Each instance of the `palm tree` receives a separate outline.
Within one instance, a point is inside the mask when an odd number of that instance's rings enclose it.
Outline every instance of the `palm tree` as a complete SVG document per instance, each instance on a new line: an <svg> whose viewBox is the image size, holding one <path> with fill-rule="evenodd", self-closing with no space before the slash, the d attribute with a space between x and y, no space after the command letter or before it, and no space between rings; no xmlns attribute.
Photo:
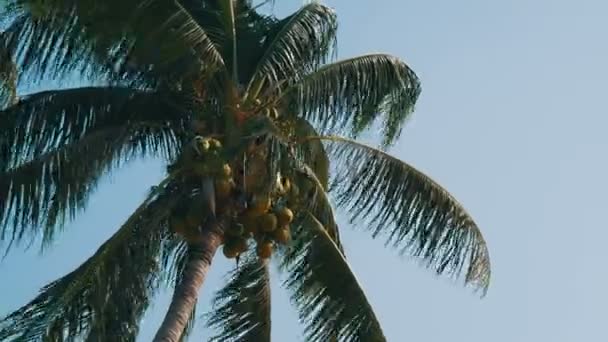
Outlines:
<svg viewBox="0 0 608 342"><path fill-rule="evenodd" d="M307 341L384 341L381 326L347 262L331 202L348 214L352 224L368 229L372 237L385 239L387 245L418 259L439 274L464 275L464 282L486 293L490 272L488 252L480 231L466 211L446 190L410 165L386 153L384 148L396 140L420 93L419 82L413 71L399 59L378 53L330 63L338 24L333 10L314 2L283 19L259 13L251 2L242 0L110 0L103 2L88 0L13 0L5 10L8 20L0 37L0 82L3 86L6 109L0 111L0 238L8 250L13 244L40 240L46 248L55 238L59 228L84 210L102 176L140 158L163 157L167 162L167 174L114 235L77 269L44 287L35 299L4 318L0 324L0 340L47 340L134 341L138 333L138 323L160 285L167 281L175 285L173 299L155 341L179 341L195 316L195 303L216 252L221 246L225 257L237 258L237 266L225 288L216 293L213 309L206 317L219 334L213 340L270 341L269 259L276 261L304 327ZM85 85L17 96L14 90L17 84L63 78L76 73ZM372 147L353 140L373 124L380 124L383 131L382 147Z"/></svg>

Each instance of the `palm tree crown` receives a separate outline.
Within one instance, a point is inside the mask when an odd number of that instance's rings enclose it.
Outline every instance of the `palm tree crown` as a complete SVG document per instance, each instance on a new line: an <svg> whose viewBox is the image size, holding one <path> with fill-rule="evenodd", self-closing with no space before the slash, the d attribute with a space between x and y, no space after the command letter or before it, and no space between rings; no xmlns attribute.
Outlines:
<svg viewBox="0 0 608 342"><path fill-rule="evenodd" d="M400 252L420 259L437 273L464 277L465 283L486 292L491 272L487 248L479 229L461 205L442 187L408 164L386 153L384 148L396 140L420 93L419 79L400 59L380 53L332 62L338 24L333 10L314 2L283 19L260 13L252 2L243 0L106 0L11 0L4 10L6 20L0 27L0 237L7 251L13 244L41 239L43 248L53 241L62 226L85 209L98 183L107 174L138 158L164 158L167 163L167 178L153 187L144 202L97 252L72 272L44 287L36 298L0 321L0 340L50 340L135 341L139 322L159 286L166 281L176 285L175 303L197 298L184 296L184 287L199 271L207 269L219 243L226 257L239 259L227 285L215 295L213 310L207 314L208 324L217 330L216 341L270 341L269 256L288 279L284 284L298 310L308 341L384 341L381 326L346 260L332 203L349 216L351 223L362 227ZM76 72L87 86L53 89L27 95L17 94L18 84L64 78ZM187 316L164 320L176 333L158 340L179 338L186 323L195 316L193 304L183 303L172 307L187 308ZM382 127L382 146L375 148L352 140L375 123Z"/></svg>

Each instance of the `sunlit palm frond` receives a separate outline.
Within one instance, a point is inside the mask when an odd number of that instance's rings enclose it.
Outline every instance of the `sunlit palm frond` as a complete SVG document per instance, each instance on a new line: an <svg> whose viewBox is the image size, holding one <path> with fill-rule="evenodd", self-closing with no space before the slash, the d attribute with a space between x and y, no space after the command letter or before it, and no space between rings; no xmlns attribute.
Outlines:
<svg viewBox="0 0 608 342"><path fill-rule="evenodd" d="M305 325L306 341L331 341L335 340L346 341L386 341L382 330L373 310L355 276L351 270L342 252L327 233L327 231L313 215L305 212L300 215L293 225L293 246L287 253L283 269L289 274L284 286L291 292L291 297L298 310L300 319Z"/></svg>
<svg viewBox="0 0 608 342"><path fill-rule="evenodd" d="M138 324L158 285L158 258L166 231L167 215L176 204L181 191L172 184L170 178L155 188L144 202L115 234L101 246L95 254L74 271L44 287L39 295L29 303L0 320L0 340L38 341L48 338L52 340L75 340L79 337L88 337L92 341L135 341L138 331Z"/></svg>
<svg viewBox="0 0 608 342"><path fill-rule="evenodd" d="M228 283L214 295L213 311L207 314L207 325L218 332L209 340L214 341L225 341L242 342L253 341L266 342L270 341L270 283L268 265L254 255L249 255L230 273Z"/></svg>
<svg viewBox="0 0 608 342"><path fill-rule="evenodd" d="M295 113L300 113L304 118L321 127L323 131L339 129L346 130L346 133L356 135L366 129L378 118L383 116L384 123L382 127L385 145L391 144L399 135L404 121L412 111L420 92L420 85L417 76L405 63L394 57L387 55L366 55L329 64L310 74L284 92L282 102Z"/></svg>
<svg viewBox="0 0 608 342"><path fill-rule="evenodd" d="M490 260L486 243L477 225L458 201L436 182L410 165L377 149L341 137L324 137L311 139L322 139L327 145L337 170L334 190L339 206L346 209L352 222L371 231L374 238L384 236L387 244L398 248L401 252L420 258L426 266L433 269L439 274L447 274L452 276L465 275L465 283L486 292L490 281Z"/></svg>
<svg viewBox="0 0 608 342"><path fill-rule="evenodd" d="M300 79L305 73L313 71L320 65L326 62L335 44L335 37L337 29L337 18L333 10L319 3L312 3L302 7L299 11L275 24L276 29L265 39L269 40L264 47L264 53L258 63L250 83L249 87L253 86L259 87L264 80L268 82L267 88L274 87L282 81L287 80L295 81Z"/></svg>

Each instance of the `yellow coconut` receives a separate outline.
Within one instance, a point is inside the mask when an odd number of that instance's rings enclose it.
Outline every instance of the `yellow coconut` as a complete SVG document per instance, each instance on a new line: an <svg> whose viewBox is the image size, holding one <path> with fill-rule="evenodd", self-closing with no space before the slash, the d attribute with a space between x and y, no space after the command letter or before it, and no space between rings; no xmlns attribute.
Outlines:
<svg viewBox="0 0 608 342"><path fill-rule="evenodd" d="M216 149L218 149L222 147L222 143L219 140L212 138L209 142L211 146L211 148Z"/></svg>
<svg viewBox="0 0 608 342"><path fill-rule="evenodd" d="M291 184L290 180L286 177L281 177L281 185L283 193L289 193L291 189Z"/></svg>
<svg viewBox="0 0 608 342"><path fill-rule="evenodd" d="M221 173L223 177L228 178L232 176L232 170L229 164L224 164L222 167Z"/></svg>
<svg viewBox="0 0 608 342"><path fill-rule="evenodd" d="M267 232L271 232L275 230L277 228L278 222L277 218L274 214L270 213L266 213L258 218L258 223L260 230Z"/></svg>
<svg viewBox="0 0 608 342"><path fill-rule="evenodd" d="M277 210L275 214L276 214L278 222L279 225L282 226L286 225L292 222L294 215L292 211L288 208L286 207L280 208L282 209Z"/></svg>
<svg viewBox="0 0 608 342"><path fill-rule="evenodd" d="M198 140L198 147L201 152L206 152L210 149L211 145L209 139L202 139Z"/></svg>
<svg viewBox="0 0 608 342"><path fill-rule="evenodd" d="M272 254L273 247L272 242L268 241L262 241L264 242L259 242L256 247L256 251L258 256L263 259L269 259Z"/></svg>
<svg viewBox="0 0 608 342"><path fill-rule="evenodd" d="M255 216L259 216L267 212L271 207L271 199L269 196L265 195L258 195L260 196L255 196L249 208L248 209L248 213L251 215Z"/></svg>
<svg viewBox="0 0 608 342"><path fill-rule="evenodd" d="M278 229L277 229L273 232L273 236L274 240L280 243L284 244L288 242L290 238L290 233L289 226L283 226Z"/></svg>

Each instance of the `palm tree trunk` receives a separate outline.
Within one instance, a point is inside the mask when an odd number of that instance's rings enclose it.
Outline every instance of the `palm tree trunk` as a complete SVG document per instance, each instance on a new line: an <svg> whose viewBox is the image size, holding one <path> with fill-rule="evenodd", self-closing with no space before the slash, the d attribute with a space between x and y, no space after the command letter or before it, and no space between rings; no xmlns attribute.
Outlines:
<svg viewBox="0 0 608 342"><path fill-rule="evenodd" d="M199 291L205 279L216 251L221 244L221 237L218 232L212 229L208 230L206 229L195 242L190 243L189 248L189 259L185 267L183 277L174 292L173 298L166 315L154 339L154 342L178 342L186 326L192 311L196 305Z"/></svg>

